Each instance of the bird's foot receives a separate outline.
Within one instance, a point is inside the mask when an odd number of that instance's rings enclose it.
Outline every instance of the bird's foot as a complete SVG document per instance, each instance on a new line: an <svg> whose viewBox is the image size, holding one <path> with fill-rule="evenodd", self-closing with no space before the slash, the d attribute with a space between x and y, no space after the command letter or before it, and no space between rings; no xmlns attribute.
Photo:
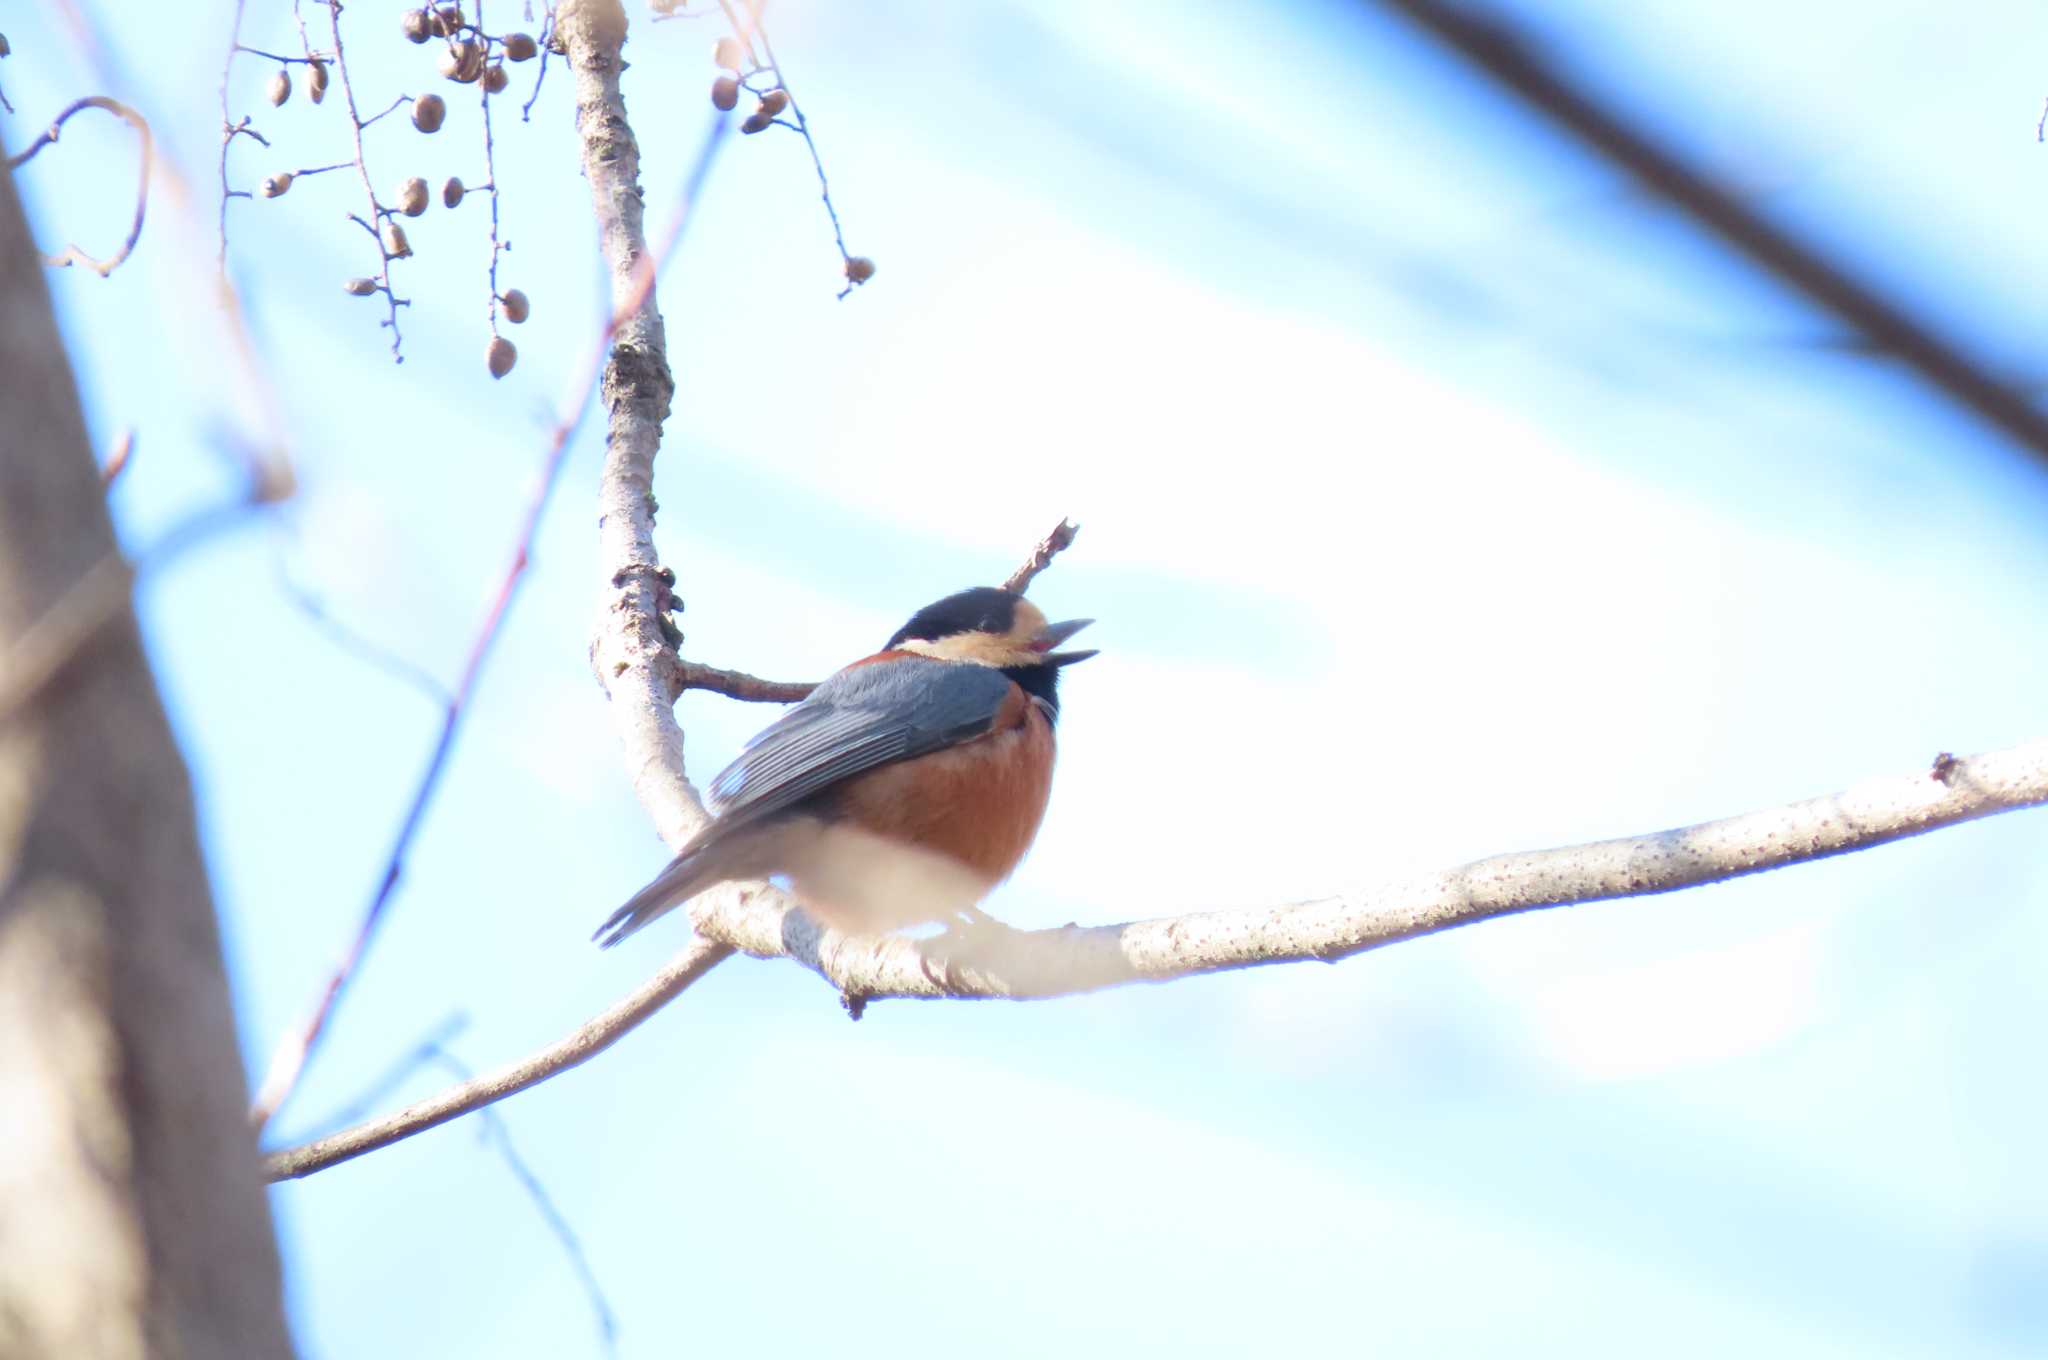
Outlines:
<svg viewBox="0 0 2048 1360"><path fill-rule="evenodd" d="M962 908L939 936L919 942L921 970L928 981L948 995L964 995L967 990L960 978L962 969L977 969L985 964L1006 937L1015 933L1013 929L974 907Z"/></svg>

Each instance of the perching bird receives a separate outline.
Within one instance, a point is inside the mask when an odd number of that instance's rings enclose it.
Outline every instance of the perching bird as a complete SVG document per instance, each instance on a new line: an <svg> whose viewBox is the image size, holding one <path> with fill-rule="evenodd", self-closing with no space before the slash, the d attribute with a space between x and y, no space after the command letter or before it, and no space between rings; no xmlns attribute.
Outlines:
<svg viewBox="0 0 2048 1360"><path fill-rule="evenodd" d="M1092 620L1049 623L1037 607L1014 592L978 586L920 609L879 652L846 666L745 745L740 756L711 782L707 803L714 817L658 876L609 918L592 937L608 948L695 895L727 880L783 877L803 909L826 925L852 933L876 933L973 914L977 903L1015 868L1031 845L1047 806L1054 762L1060 669L1096 652L1054 650Z"/></svg>

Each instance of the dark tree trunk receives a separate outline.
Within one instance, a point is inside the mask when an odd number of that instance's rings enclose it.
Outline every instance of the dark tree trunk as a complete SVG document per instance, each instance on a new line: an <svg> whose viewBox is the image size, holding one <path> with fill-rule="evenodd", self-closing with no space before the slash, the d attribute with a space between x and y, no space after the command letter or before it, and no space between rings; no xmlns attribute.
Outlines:
<svg viewBox="0 0 2048 1360"><path fill-rule="evenodd" d="M142 652L70 369L11 176L0 169L0 1355L8 1358L283 1357L291 1351L282 1312L279 1264L259 1172L212 906L199 850L188 779ZM91 624L77 642L51 646L65 622Z"/></svg>

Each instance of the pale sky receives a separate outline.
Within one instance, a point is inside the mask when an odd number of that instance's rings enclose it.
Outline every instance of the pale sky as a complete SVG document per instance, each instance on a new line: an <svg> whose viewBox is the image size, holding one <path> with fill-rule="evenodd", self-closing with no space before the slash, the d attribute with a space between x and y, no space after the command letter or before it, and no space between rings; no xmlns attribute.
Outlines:
<svg viewBox="0 0 2048 1360"><path fill-rule="evenodd" d="M1288 900L1493 853L1658 829L1806 797L1932 758L2041 736L2048 473L1889 366L1841 351L1829 326L1369 5L779 4L768 18L872 284L842 303L810 163L789 134L732 140L660 294L680 389L658 469L661 548L679 575L690 656L783 678L816 677L874 647L919 604L1006 571L1064 513L1085 533L1032 591L1052 616L1093 615L1100 656L1068 678L1059 780L1038 850L987 908L1022 927ZM620 1322L618 1354L1176 1354L2022 1356L2048 1345L2048 1192L2037 1169L2048 884L2039 815L2020 813L1872 852L1668 897L1517 917L1359 957L1031 1005L879 1003L851 1026L828 987L786 963L732 962L611 1054L500 1107L517 1146L574 1228ZM231 212L231 259L266 377L237 375L208 315L224 13L98 3L108 71L195 185L188 211L162 182L142 249L114 278L52 276L97 440L139 436L113 507L136 547L228 483L217 446L272 401L303 487L278 517L183 559L138 592L154 661L195 774L251 1071L306 1005L365 904L438 719L427 700L330 645L276 587L279 560L342 618L448 679L496 584L552 418L603 316L560 70L533 115L498 120L510 284L535 301L511 378L483 374L481 217L434 207L414 231L404 366L342 279L364 268L357 183L333 174ZM2012 373L2039 374L2044 19L2033 7L1615 4L1515 5L1554 52L1666 135ZM680 914L604 955L588 931L665 859L628 785L584 652L598 575L590 522L598 446L585 428L384 932L276 1137L304 1136L458 1010L462 1059L483 1068L552 1040L645 978L684 940ZM275 1192L296 1336L307 1355L603 1355L574 1271L498 1155L461 1123ZM626 83L657 232L704 129L714 20L646 26L637 8ZM40 7L6 7L8 144L102 77ZM24 176L41 234L88 235L125 211L125 142L81 129L76 152ZM379 181L478 173L474 107L459 101L439 137L373 136ZM396 39L396 6L353 5L350 54L378 99L430 82L430 58ZM278 149L235 148L237 180L333 158L333 103L259 113ZM713 773L772 712L698 694L682 703L694 775ZM289 14L256 5L247 41L288 48ZM242 60L233 105L254 110L266 67Z"/></svg>

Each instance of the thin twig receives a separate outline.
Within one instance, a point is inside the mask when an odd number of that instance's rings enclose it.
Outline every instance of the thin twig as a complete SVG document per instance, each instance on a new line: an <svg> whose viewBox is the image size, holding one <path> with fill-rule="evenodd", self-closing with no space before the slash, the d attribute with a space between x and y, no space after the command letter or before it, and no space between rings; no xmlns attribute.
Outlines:
<svg viewBox="0 0 2048 1360"><path fill-rule="evenodd" d="M426 668L368 637L334 616L320 598L294 578L280 550L274 558L274 573L279 589L292 604L339 648L389 675L419 692L440 708L452 703L452 696L446 686Z"/></svg>
<svg viewBox="0 0 2048 1360"><path fill-rule="evenodd" d="M507 248L500 240L500 197L494 153L494 139L491 116L492 95L486 77L476 80L480 93L487 184L482 187L490 194L490 218L487 319L489 330L495 339L499 334L500 297L498 283L498 273L501 256ZM484 36L484 0L477 0L476 32L485 40L487 69L490 45L499 44L502 62L501 40Z"/></svg>
<svg viewBox="0 0 2048 1360"><path fill-rule="evenodd" d="M313 1126L313 1137L322 1137L359 1123L422 1069L432 1063L440 1046L454 1040L470 1023L467 1014L459 1010L449 1013L423 1038L345 1105L332 1112Z"/></svg>
<svg viewBox="0 0 2048 1360"><path fill-rule="evenodd" d="M100 478L103 489L111 488L116 479L128 468L136 446L136 433L130 428L122 431L111 448L100 470Z"/></svg>
<svg viewBox="0 0 2048 1360"><path fill-rule="evenodd" d="M267 148L270 144L263 136L250 128L247 115L237 122L231 121L228 91L234 59L241 50L239 39L246 0L235 0L230 38L219 85L219 101L222 131L219 165L218 253L217 270L224 278L227 247L227 216L229 200L236 198L254 198L250 192L230 188L228 168L230 150L236 136L246 134Z"/></svg>
<svg viewBox="0 0 2048 1360"><path fill-rule="evenodd" d="M792 703L805 699L818 682L782 682L766 680L747 673L718 668L684 658L678 660L678 678L682 690L704 690L745 702ZM1033 580L1050 565L1055 556L1073 544L1080 528L1065 518L1037 544L1028 558L1003 582L1002 589L1024 594Z"/></svg>
<svg viewBox="0 0 2048 1360"><path fill-rule="evenodd" d="M754 77L765 72L773 77L773 89L779 89L788 97L791 119L773 118L772 123L798 133L803 139L819 183L822 201L833 229L835 244L842 258L842 271L848 271L852 259L846 247L841 221L832 199L827 175L813 135L794 91L789 88L760 14L761 0L746 6L744 17L736 11L734 0L718 0L739 43L755 66L740 82L759 99L766 92L755 89L751 82ZM847 272L847 283L836 296L842 300L865 280L856 280ZM753 56L753 40L759 38L763 61Z"/></svg>
<svg viewBox="0 0 2048 1360"><path fill-rule="evenodd" d="M513 1142L509 1124L497 1110L487 1107L480 1110L483 1139L495 1143L501 1156L554 1237L577 1276L592 1309L605 1354L617 1354L617 1321L600 1283L571 1224ZM434 1061L461 1081L475 1081L475 1072L438 1042L429 1049Z"/></svg>
<svg viewBox="0 0 2048 1360"><path fill-rule="evenodd" d="M97 108L115 115L135 129L139 139L140 152L135 207L129 231L113 255L102 262L71 243L61 251L43 256L45 264L55 269L81 263L105 279L134 251L144 226L153 158L153 137L147 121L129 106L107 96L89 96L71 102L26 149L0 163L0 167L12 172L34 158L46 146L55 144L66 121L86 108Z"/></svg>
<svg viewBox="0 0 2048 1360"><path fill-rule="evenodd" d="M661 250L643 263L633 290L621 298L592 352L582 385L554 429L517 537L511 562L471 646L462 674L444 710L441 731L405 814L379 880L349 948L331 972L305 1022L280 1042L251 1110L251 1121L259 1130L276 1114L297 1084L341 996L353 978L368 945L389 906L426 807L438 785L477 679L528 564L529 550L574 435L597 388L614 335L653 291L660 267L673 255L723 136L724 122L716 122L702 147L671 231Z"/></svg>
<svg viewBox="0 0 2048 1360"><path fill-rule="evenodd" d="M555 18L553 5L550 5L537 41L540 59L534 88L521 110L521 122L529 122L532 109L540 96L552 51Z"/></svg>
<svg viewBox="0 0 2048 1360"><path fill-rule="evenodd" d="M187 549L240 522L267 501L262 484L255 483L233 498L196 511L180 521L137 557L133 570L118 548L107 553L57 598L46 610L18 634L11 648L0 656L0 724L27 705L118 616L129 599L134 579L160 569Z"/></svg>
<svg viewBox="0 0 2048 1360"><path fill-rule="evenodd" d="M390 212L380 204L370 177L362 133L368 125L360 115L354 95L340 29L342 5L339 0L326 0L333 42L334 66L350 121L350 128L356 155L355 160L370 209L371 219L366 225L376 242L380 258L378 289L386 299L388 315L382 324L392 330L391 348L395 363L403 363L402 338L398 323L398 307L409 305L409 300L396 297L391 284L390 266L393 258L380 229ZM408 100L402 97L381 114L380 118Z"/></svg>
<svg viewBox="0 0 2048 1360"><path fill-rule="evenodd" d="M238 43L235 49L237 53L250 55L284 64L307 64L324 58L311 52L309 47L306 55L296 57L277 54Z"/></svg>
<svg viewBox="0 0 2048 1360"><path fill-rule="evenodd" d="M768 64L774 72L778 87L790 96L789 112L794 120L794 128L801 136L812 161L820 188L820 196L833 230L835 245L842 258L842 269L850 263L851 257L846 247L841 221L832 199L828 178L813 135L795 92L788 87L767 30L757 15L755 23ZM861 282L850 277L837 296L842 301Z"/></svg>
<svg viewBox="0 0 2048 1360"><path fill-rule="evenodd" d="M1079 527L1064 517L1040 542L1026 561L1003 582L1002 588L1020 594L1026 592L1033 580L1047 568L1058 554L1072 545L1078 535Z"/></svg>
<svg viewBox="0 0 2048 1360"><path fill-rule="evenodd" d="M263 1163L264 1176L271 1181L300 1178L337 1165L496 1102L591 1059L630 1032L733 952L727 946L694 939L647 983L558 1042L523 1059L457 1085L395 1113L304 1144L268 1154Z"/></svg>
<svg viewBox="0 0 2048 1360"><path fill-rule="evenodd" d="M384 118L397 111L408 106L414 102L414 95L399 95L394 98L390 104L377 113L363 119L360 126L362 130L366 130Z"/></svg>
<svg viewBox="0 0 2048 1360"><path fill-rule="evenodd" d="M816 682L781 682L765 680L746 673L722 669L682 659L678 663L681 688L708 691L745 702L792 703L802 700L816 687Z"/></svg>

